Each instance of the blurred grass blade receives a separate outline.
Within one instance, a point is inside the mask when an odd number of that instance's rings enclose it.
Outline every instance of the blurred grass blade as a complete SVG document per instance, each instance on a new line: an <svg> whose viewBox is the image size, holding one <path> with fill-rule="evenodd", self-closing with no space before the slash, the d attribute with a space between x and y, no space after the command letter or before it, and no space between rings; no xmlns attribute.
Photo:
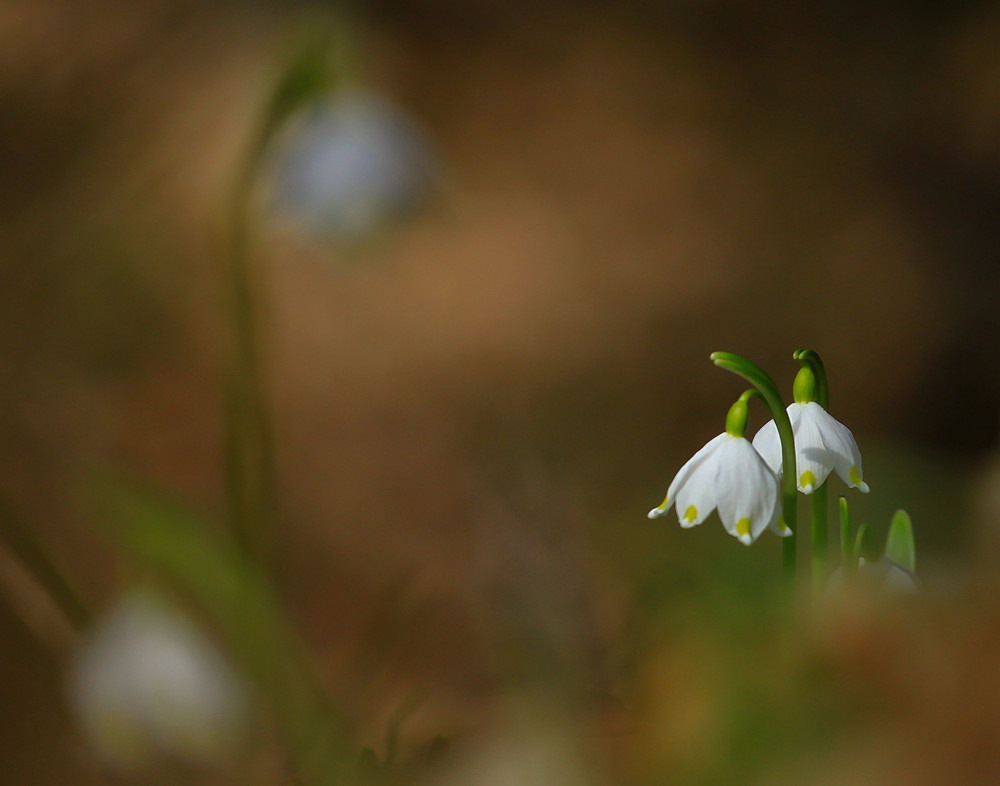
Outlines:
<svg viewBox="0 0 1000 786"><path fill-rule="evenodd" d="M80 632L86 629L92 620L91 608L65 570L55 560L44 546L7 503L0 502L0 540L45 591L74 630Z"/></svg>
<svg viewBox="0 0 1000 786"><path fill-rule="evenodd" d="M274 711L305 784L330 784L343 782L342 774L349 771L352 760L341 740L341 725L311 678L302 659L302 648L286 622L268 580L235 542L208 527L201 518L176 503L131 484L115 483L103 487L99 500L103 521L116 542L135 560L200 609L218 629L239 664Z"/></svg>
<svg viewBox="0 0 1000 786"><path fill-rule="evenodd" d="M915 547L911 519L905 510L898 510L893 516L887 538L885 550L885 556L911 572L915 572Z"/></svg>

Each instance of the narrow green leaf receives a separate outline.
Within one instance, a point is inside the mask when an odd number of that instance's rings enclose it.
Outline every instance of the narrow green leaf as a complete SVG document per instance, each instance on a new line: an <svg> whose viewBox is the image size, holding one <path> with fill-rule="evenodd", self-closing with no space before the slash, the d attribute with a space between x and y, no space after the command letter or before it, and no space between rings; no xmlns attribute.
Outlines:
<svg viewBox="0 0 1000 786"><path fill-rule="evenodd" d="M894 561L911 572L915 572L915 546L911 519L905 510L898 510L893 516L887 538L885 549L885 556Z"/></svg>
<svg viewBox="0 0 1000 786"><path fill-rule="evenodd" d="M868 563L875 562L880 558L879 549L875 534L867 524L863 523L859 527L855 536L854 549L855 561L863 558Z"/></svg>

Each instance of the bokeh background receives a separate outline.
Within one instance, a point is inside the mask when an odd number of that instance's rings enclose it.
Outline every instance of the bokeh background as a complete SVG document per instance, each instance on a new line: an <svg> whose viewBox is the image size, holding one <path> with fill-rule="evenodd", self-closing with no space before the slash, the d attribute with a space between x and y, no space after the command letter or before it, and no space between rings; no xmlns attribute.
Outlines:
<svg viewBox="0 0 1000 786"><path fill-rule="evenodd" d="M430 195L349 244L298 223L259 199L254 256L261 269L260 335L275 431L280 511L274 585L316 672L351 720L355 742L384 756L386 725L404 716L399 755L416 761L438 733L450 738L447 760L405 775L431 783L820 783L988 783L1000 776L1000 607L996 606L1000 466L996 453L1000 376L996 364L1000 174L1000 6L990 2L794 4L718 0L608 3L378 0L353 7L352 48L360 80L410 119L432 152ZM302 31L332 25L334 7L316 3L162 0L1 0L0 22L0 493L101 606L113 603L128 567L87 509L88 472L121 468L215 516L223 510L221 366L226 340L219 225L241 154L258 125L284 55ZM803 621L793 639L772 619L780 548L767 534L749 551L727 538L715 518L693 532L645 518L682 462L718 431L742 384L707 361L711 350L737 351L764 366L789 393L795 348L818 349L830 375L832 410L858 437L872 494L851 496L854 515L884 534L893 509L907 507L915 524L922 595L895 607L857 601ZM64 682L75 644L56 634L37 590L5 553L0 629L0 768L16 784L135 782L95 760L70 720ZM165 773L136 782L249 782L247 773ZM262 760L254 782L273 783Z"/></svg>

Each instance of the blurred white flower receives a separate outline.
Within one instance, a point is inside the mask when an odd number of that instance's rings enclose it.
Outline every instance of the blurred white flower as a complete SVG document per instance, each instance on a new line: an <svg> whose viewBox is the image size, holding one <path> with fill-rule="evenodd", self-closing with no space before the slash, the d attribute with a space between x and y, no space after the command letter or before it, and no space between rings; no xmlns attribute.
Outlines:
<svg viewBox="0 0 1000 786"><path fill-rule="evenodd" d="M726 530L746 545L750 545L768 526L783 537L792 534L780 519L780 495L777 477L745 437L723 433L711 440L682 467L671 483L663 503L648 513L650 519L661 517L676 501L676 511L681 526L686 528L698 525L716 508Z"/></svg>
<svg viewBox="0 0 1000 786"><path fill-rule="evenodd" d="M593 762L593 752L581 743L583 732L575 729L571 720L553 715L540 706L533 709L535 716L516 718L520 723L510 724L481 739L471 741L425 782L430 786L572 786L589 786L600 780ZM512 714L522 709L515 704Z"/></svg>
<svg viewBox="0 0 1000 786"><path fill-rule="evenodd" d="M290 128L277 152L272 198L275 210L289 216L313 232L331 235L345 241L356 241L372 234L384 224L414 209L428 196L433 180L433 159L424 136L403 113L375 94L359 91L345 91L316 106L297 124Z"/></svg>
<svg viewBox="0 0 1000 786"><path fill-rule="evenodd" d="M919 584L916 574L889 558L885 557L873 562L867 561L863 558L859 558L856 578L862 586L875 587L903 595L918 592ZM838 591L845 585L845 579L842 568L837 568L830 576L827 586L827 593Z"/></svg>
<svg viewBox="0 0 1000 786"><path fill-rule="evenodd" d="M794 436L798 477L797 486L802 493L810 494L825 482L831 471L835 470L846 484L867 493L870 487L863 480L861 454L851 431L833 417L818 403L810 401L805 403L792 403L787 408ZM780 477L782 470L781 444L775 423L772 419L758 431L753 440L753 445L774 472Z"/></svg>
<svg viewBox="0 0 1000 786"><path fill-rule="evenodd" d="M187 617L151 591L141 590L129 594L97 624L74 665L70 682L71 703L82 730L104 761L125 770L136 769L160 756L192 763L222 762L238 745L247 729L249 696L243 681Z"/></svg>

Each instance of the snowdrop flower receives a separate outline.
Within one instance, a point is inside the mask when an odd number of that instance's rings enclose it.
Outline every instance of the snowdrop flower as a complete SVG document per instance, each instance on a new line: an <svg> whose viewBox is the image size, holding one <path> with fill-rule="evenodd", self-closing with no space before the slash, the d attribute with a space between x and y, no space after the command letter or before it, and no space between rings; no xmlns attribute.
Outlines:
<svg viewBox="0 0 1000 786"><path fill-rule="evenodd" d="M663 503L648 513L650 520L662 516L674 505L681 527L688 528L701 524L712 511L717 509L725 530L748 546L768 527L784 537L792 534L780 519L781 508L778 478L744 436L747 419L746 400L752 392L748 391L731 407L726 424L726 431L712 439L683 466L670 484Z"/></svg>
<svg viewBox="0 0 1000 786"><path fill-rule="evenodd" d="M793 429L798 477L797 488L804 493L810 494L822 485L834 469L847 485L867 493L870 487L863 481L862 458L854 436L849 429L834 418L819 404L813 400L815 381L812 370L803 366L796 377L794 387L794 402L786 408ZM782 457L780 440L775 422L771 420L760 429L753 439L753 445L774 472L780 476L782 469Z"/></svg>
<svg viewBox="0 0 1000 786"><path fill-rule="evenodd" d="M72 705L83 732L104 761L123 770L134 770L162 755L190 763L222 762L240 741L247 727L249 700L247 688L223 658L188 618L151 591L137 591L126 597L97 626L76 661L69 684Z"/></svg>
<svg viewBox="0 0 1000 786"><path fill-rule="evenodd" d="M312 231L350 241L363 240L388 221L415 208L426 198L434 180L434 163L426 139L402 112L374 94L361 91L345 91L315 107L286 137L284 147L278 152L273 193L274 207Z"/></svg>

